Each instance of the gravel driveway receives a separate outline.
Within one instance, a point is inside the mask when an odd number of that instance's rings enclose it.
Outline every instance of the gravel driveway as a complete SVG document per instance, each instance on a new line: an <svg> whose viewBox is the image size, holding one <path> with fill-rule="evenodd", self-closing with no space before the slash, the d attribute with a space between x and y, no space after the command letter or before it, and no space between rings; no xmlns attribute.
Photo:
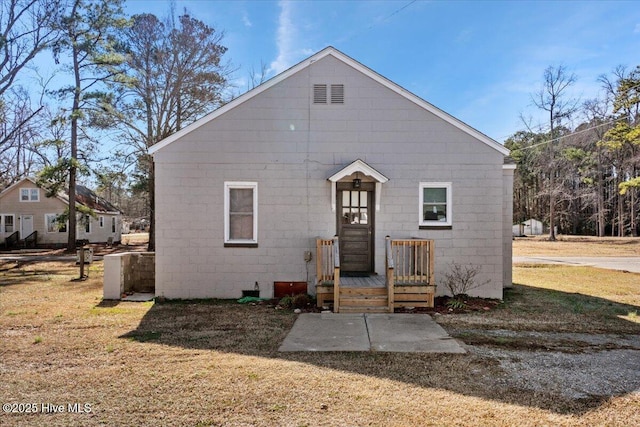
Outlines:
<svg viewBox="0 0 640 427"><path fill-rule="evenodd" d="M580 399L598 396L609 396L630 393L640 393L640 335L618 335L509 331L511 330L470 330L466 331L495 337L536 339L552 343L555 341L568 347L575 346L572 352L554 351L535 351L502 349L484 345L465 346L468 352L497 360L504 374L493 380L503 385L517 389L550 392L571 399ZM580 352L575 352L576 347Z"/></svg>

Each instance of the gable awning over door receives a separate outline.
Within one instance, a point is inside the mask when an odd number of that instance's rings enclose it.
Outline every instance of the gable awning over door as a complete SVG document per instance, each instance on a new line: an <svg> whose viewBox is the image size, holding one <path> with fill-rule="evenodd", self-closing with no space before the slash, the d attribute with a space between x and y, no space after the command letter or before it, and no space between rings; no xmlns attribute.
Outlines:
<svg viewBox="0 0 640 427"><path fill-rule="evenodd" d="M331 182L331 204L332 212L335 212L336 208L337 182L355 173L360 173L375 180L375 207L376 211L380 211L380 206L381 184L386 183L390 179L360 159L357 160L342 168L327 179Z"/></svg>

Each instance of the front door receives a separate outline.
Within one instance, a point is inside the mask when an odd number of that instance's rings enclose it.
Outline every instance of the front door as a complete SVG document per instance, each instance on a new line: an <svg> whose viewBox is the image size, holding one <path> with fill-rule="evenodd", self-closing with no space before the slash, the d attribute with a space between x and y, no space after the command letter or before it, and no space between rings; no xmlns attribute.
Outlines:
<svg viewBox="0 0 640 427"><path fill-rule="evenodd" d="M341 271L348 274L361 275L366 275L373 272L373 250L374 226L373 222L374 184L362 183L360 188L354 189L352 183L338 183L337 201L338 209L338 234L340 245L340 261Z"/></svg>
<svg viewBox="0 0 640 427"><path fill-rule="evenodd" d="M20 239L24 239L30 235L33 231L33 215L23 215L21 216L20 227Z"/></svg>

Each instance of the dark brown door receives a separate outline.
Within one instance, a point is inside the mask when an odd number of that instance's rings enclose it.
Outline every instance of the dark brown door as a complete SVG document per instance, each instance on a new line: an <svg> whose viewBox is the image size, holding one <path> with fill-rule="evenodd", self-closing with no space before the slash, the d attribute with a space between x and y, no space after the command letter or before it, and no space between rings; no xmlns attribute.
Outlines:
<svg viewBox="0 0 640 427"><path fill-rule="evenodd" d="M338 233L340 245L340 262L342 272L360 275L365 275L373 272L373 215L374 209L372 209L374 198L373 184L363 183L361 188L354 189L352 183L347 183L346 187L339 185L337 197L338 211Z"/></svg>

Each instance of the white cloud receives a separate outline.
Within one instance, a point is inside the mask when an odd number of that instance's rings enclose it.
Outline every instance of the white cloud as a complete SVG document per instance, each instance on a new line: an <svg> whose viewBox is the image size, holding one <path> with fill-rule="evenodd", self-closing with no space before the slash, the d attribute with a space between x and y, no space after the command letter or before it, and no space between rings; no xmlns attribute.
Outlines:
<svg viewBox="0 0 640 427"><path fill-rule="evenodd" d="M248 16L247 12L245 11L244 10L242 17L242 21L246 28L247 27L252 27L253 25L251 21Z"/></svg>
<svg viewBox="0 0 640 427"><path fill-rule="evenodd" d="M305 57L315 52L314 50L307 48L300 48L295 45L300 41L300 36L298 28L294 23L293 14L293 8L294 2L285 0L281 0L279 4L281 11L280 11L276 42L278 51L278 55L276 59L270 63L268 74L275 74L281 73Z"/></svg>

